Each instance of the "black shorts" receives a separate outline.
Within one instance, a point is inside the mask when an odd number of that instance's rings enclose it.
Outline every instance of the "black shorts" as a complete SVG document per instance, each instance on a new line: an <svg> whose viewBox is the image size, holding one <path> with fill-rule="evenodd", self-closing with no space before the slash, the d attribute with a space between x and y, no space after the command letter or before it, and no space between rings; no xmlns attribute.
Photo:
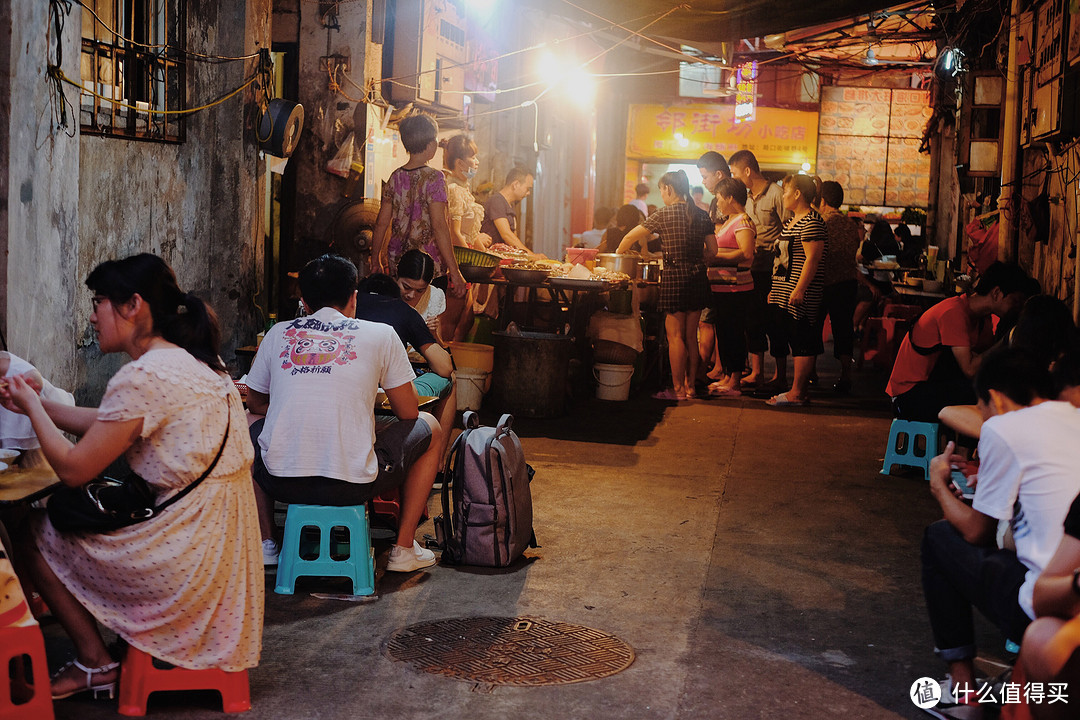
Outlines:
<svg viewBox="0 0 1080 720"><path fill-rule="evenodd" d="M799 357L815 356L823 354L824 350L822 338L822 331L815 322L806 319L800 320L795 318L785 311L786 327L792 357Z"/></svg>
<svg viewBox="0 0 1080 720"><path fill-rule="evenodd" d="M277 501L290 504L304 504L334 506L351 506L363 504L372 499L404 484L409 469L428 449L432 436L430 426L421 419L409 421L397 421L384 425L377 425L376 439L374 447L379 465L378 475L373 482L358 483L318 476L294 477L278 477L270 474L263 462L258 439L265 421L261 418L251 426L250 431L255 448L255 460L253 466L253 477L266 494Z"/></svg>

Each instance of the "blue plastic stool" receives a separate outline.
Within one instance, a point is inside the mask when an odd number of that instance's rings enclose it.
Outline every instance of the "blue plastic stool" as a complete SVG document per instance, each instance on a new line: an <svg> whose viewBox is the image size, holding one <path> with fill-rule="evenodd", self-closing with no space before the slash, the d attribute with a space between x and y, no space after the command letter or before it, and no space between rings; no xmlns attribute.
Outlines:
<svg viewBox="0 0 1080 720"><path fill-rule="evenodd" d="M894 419L891 425L889 438L881 474L890 475L893 465L899 465L923 468L924 476L929 482L929 471L931 459L937 454L939 426L937 423L931 423ZM921 456L917 440L921 436L925 441Z"/></svg>
<svg viewBox="0 0 1080 720"><path fill-rule="evenodd" d="M294 593L296 578L302 576L347 577L352 579L354 595L370 595L374 593L374 560L370 537L366 505L340 507L291 504L287 511L284 537L279 556L275 593L290 595ZM349 535L349 554L347 558L336 560L331 557L331 529L335 527L345 527ZM301 556L301 541L304 527L313 526L319 530L319 545L317 558L309 560Z"/></svg>

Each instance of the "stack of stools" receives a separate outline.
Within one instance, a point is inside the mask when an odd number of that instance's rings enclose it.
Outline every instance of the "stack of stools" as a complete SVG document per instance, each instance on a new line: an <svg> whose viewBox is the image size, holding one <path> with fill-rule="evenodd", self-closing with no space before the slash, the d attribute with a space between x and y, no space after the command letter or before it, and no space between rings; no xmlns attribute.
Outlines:
<svg viewBox="0 0 1080 720"><path fill-rule="evenodd" d="M368 517L366 505L342 507L290 504L287 512L284 537L280 552L275 593L290 595L294 593L296 578L301 576L336 577L349 577L352 581L354 595L370 595L374 593L374 555L370 540ZM318 556L306 560L301 554L301 542L304 527L316 527L319 532ZM331 552L331 531L336 527L346 528L349 538L348 557L334 559Z"/></svg>
<svg viewBox="0 0 1080 720"><path fill-rule="evenodd" d="M215 690L221 693L224 713L244 712L251 708L248 671L228 672L218 669L193 670L173 667L165 668L155 667L151 656L129 645L122 665L119 690L119 714L126 716L146 716L148 698L151 693L161 691Z"/></svg>
<svg viewBox="0 0 1080 720"><path fill-rule="evenodd" d="M894 465L923 468L925 480L929 481L930 460L938 453L939 424L895 419L891 425L888 443L881 473L889 476Z"/></svg>

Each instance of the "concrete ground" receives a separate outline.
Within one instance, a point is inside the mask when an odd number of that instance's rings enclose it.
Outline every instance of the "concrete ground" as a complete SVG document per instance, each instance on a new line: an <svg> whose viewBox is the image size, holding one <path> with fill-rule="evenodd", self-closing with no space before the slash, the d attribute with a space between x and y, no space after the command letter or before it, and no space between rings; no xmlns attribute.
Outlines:
<svg viewBox="0 0 1080 720"><path fill-rule="evenodd" d="M640 393L625 404L581 399L560 419L515 422L536 477L532 484L536 535L542 547L527 552L527 560L506 571L441 567L408 575L384 574L378 580L377 599L360 603L313 598L311 591L347 592L336 580L302 580L293 597L275 595L269 573L262 662L250 675L253 710L245 717L282 719L445 718L914 718L925 717L908 699L909 686L922 675L943 676L944 666L935 659L920 587L918 549L923 527L940 516L922 478L878 475L890 421L879 374L859 375L854 397L838 399L821 392L811 408L776 410L752 399L664 404ZM524 688L483 685L423 674L384 655L385 642L396 629L428 620L486 615L529 616L584 625L616 635L636 649L636 660L626 671L608 678L571 685ZM214 694L161 695L151 701L151 716L166 718L220 718L220 703ZM57 718L88 719L115 717L115 703L73 700L56 703ZM45 625L52 665L69 656L70 646L55 623ZM1002 639L983 626L979 636L991 655L1000 650ZM388 540L377 543L378 563L385 566Z"/></svg>

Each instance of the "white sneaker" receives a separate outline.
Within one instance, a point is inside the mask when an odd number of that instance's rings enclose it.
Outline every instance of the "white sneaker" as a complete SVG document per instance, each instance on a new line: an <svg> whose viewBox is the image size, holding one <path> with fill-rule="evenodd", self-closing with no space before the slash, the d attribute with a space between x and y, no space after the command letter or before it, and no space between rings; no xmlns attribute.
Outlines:
<svg viewBox="0 0 1080 720"><path fill-rule="evenodd" d="M279 562L279 554L280 548L274 540L270 539L262 540L262 549L264 566L276 566Z"/></svg>
<svg viewBox="0 0 1080 720"><path fill-rule="evenodd" d="M394 544L391 549L386 571L401 572L410 572L431 566L436 563L436 558L433 552L421 547L415 540L411 549Z"/></svg>

